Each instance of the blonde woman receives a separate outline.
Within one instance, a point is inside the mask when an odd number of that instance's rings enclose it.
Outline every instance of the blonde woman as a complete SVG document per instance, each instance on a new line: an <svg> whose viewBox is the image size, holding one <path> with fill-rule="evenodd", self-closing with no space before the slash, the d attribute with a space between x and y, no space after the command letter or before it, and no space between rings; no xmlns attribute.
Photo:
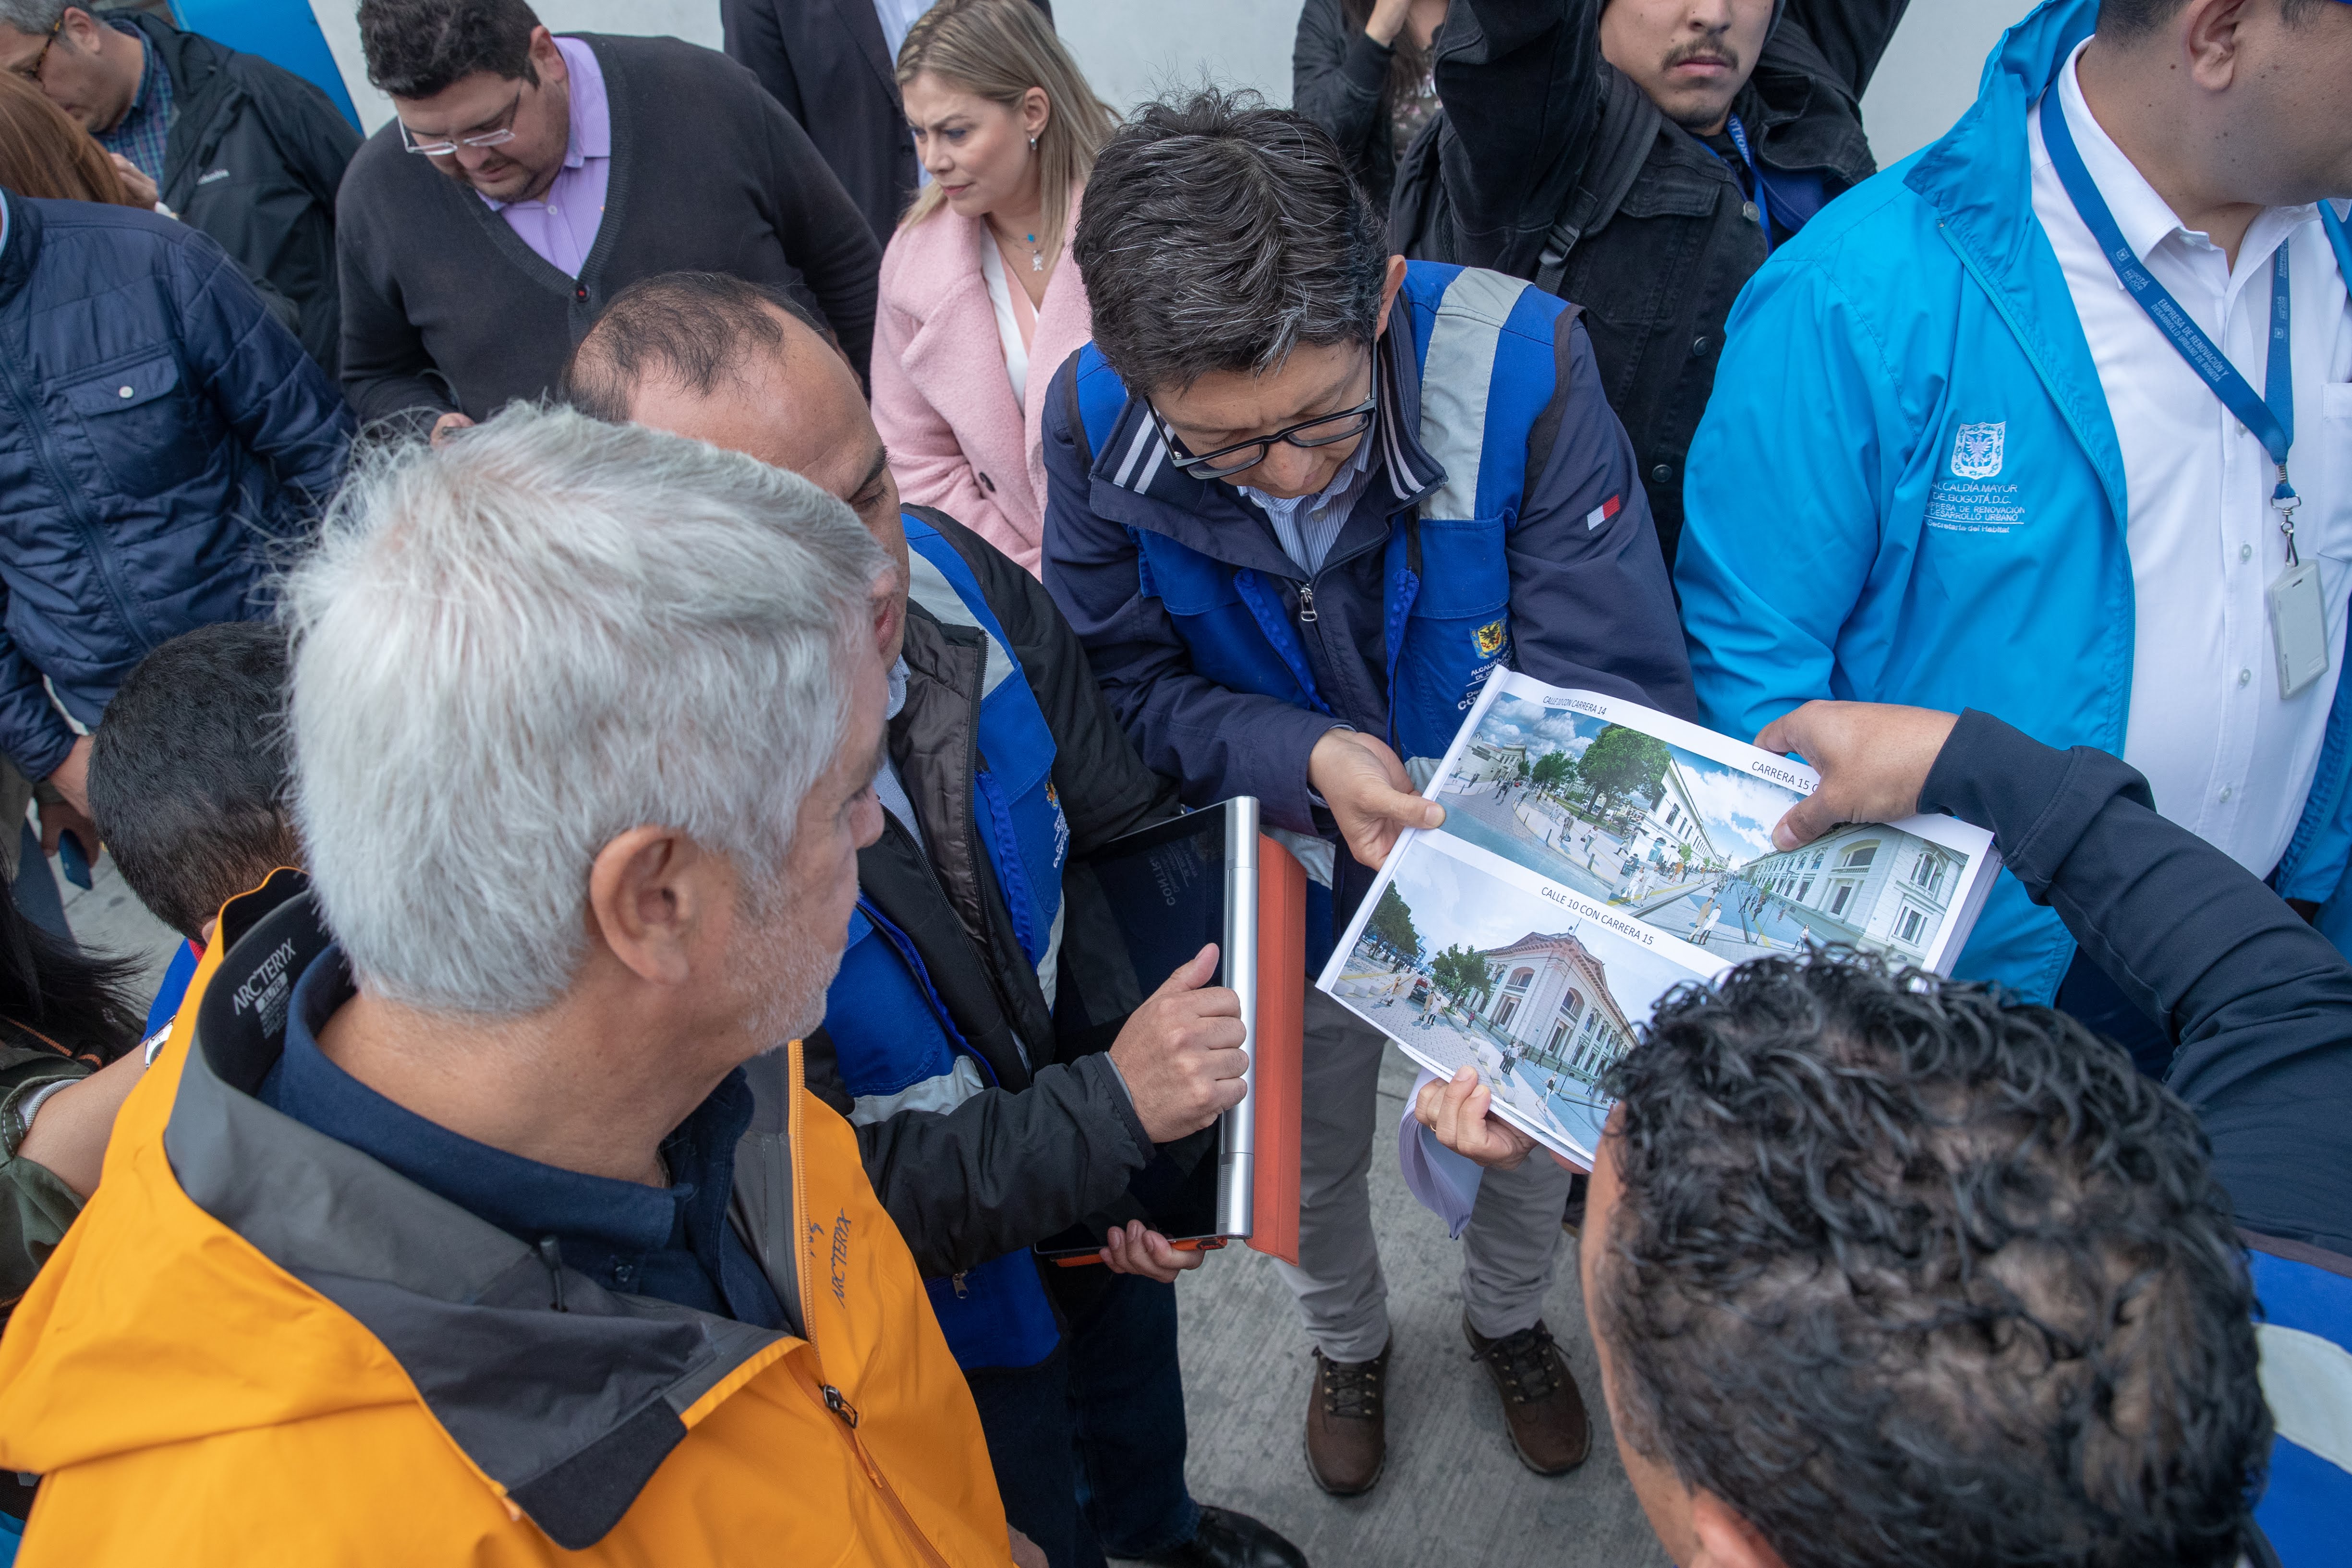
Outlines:
<svg viewBox="0 0 2352 1568"><path fill-rule="evenodd" d="M1095 95L1045 17L1026 0L942 0L913 24L899 52L897 76L927 182L889 242L882 265L872 375L874 413L905 500L945 510L1034 573L1038 569L1045 492L1040 425L1043 402L1058 364L1090 337L1088 305L1077 270L1066 258L1081 190L1116 117Z"/></svg>

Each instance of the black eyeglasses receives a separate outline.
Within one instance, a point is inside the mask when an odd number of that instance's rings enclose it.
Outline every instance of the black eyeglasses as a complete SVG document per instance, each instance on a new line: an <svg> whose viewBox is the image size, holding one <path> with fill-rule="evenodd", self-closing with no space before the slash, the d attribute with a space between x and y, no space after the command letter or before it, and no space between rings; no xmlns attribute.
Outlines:
<svg viewBox="0 0 2352 1568"><path fill-rule="evenodd" d="M45 37L40 48L28 64L12 68L13 73L38 86L47 55L56 41L65 17L61 14Z"/></svg>
<svg viewBox="0 0 2352 1568"><path fill-rule="evenodd" d="M1310 450L1340 443L1365 434L1375 422L1378 401L1377 382L1373 392L1362 403L1349 410L1313 417L1276 432L1197 455L1180 455L1180 444L1155 406L1147 402L1147 408L1170 450L1170 462L1180 471L1194 478L1221 479L1239 474L1263 464L1276 442Z"/></svg>

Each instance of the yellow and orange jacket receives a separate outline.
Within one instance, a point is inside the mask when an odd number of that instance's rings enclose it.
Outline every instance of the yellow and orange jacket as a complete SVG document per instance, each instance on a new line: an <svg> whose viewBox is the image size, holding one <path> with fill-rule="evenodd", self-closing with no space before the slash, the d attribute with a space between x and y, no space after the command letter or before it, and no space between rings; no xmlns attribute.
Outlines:
<svg viewBox="0 0 2352 1568"><path fill-rule="evenodd" d="M98 1192L22 1301L0 1345L0 1467L45 1476L19 1561L27 1568L371 1563L811 1564L917 1568L1002 1568L1010 1559L1002 1509L976 1412L903 1243L867 1185L851 1127L802 1088L798 1045L752 1065L757 1115L738 1151L734 1214L799 1332L772 1332L660 1301L613 1293L355 1151L269 1109L251 1094L282 1047L287 993L329 938L297 876L283 874L232 905L167 1044L120 1114Z"/></svg>

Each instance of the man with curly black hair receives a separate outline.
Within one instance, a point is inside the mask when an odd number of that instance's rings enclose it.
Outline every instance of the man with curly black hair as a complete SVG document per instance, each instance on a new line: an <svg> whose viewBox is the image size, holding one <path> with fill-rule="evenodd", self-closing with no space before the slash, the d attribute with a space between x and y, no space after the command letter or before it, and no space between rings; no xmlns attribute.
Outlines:
<svg viewBox="0 0 2352 1568"><path fill-rule="evenodd" d="M1619 1098L1593 1173L1580 1270L1619 1450L1659 1537L1677 1563L1825 1568L2001 1563L2121 1568L2336 1562L2348 1489L2341 1411L2352 1404L2352 1133L2341 1110L2352 1087L2352 967L2257 878L2152 809L2145 780L2105 752L2046 748L1990 716L1817 702L1766 730L1759 744L1807 756L1826 780L1775 832L1790 848L1837 823L1942 810L1992 829L2007 863L2174 1043L2162 1084L2064 1014L1843 951L1758 961L1667 998L1609 1086ZM1492 1117L1475 1081L1428 1086L1418 1108L1444 1144L1493 1166L1524 1159L1529 1142Z"/></svg>
<svg viewBox="0 0 2352 1568"><path fill-rule="evenodd" d="M2005 1005L1985 988L1928 985L1866 957L1744 965L1718 991L1690 990L1662 1009L1616 1084L1623 1107L1592 1178L1582 1270L1621 1453L1660 1537L1678 1562L1737 1561L1766 1545L1790 1564L2025 1563L2232 1564L2272 1423L2258 1385L2252 1288L2191 1111L2065 1014Z"/></svg>

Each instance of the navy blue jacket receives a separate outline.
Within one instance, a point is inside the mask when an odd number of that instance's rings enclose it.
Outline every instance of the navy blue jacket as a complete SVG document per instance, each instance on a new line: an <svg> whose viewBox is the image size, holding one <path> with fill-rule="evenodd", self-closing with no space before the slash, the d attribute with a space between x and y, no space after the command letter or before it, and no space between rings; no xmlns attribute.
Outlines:
<svg viewBox="0 0 2352 1568"><path fill-rule="evenodd" d="M2352 1393L2352 964L2263 883L2221 851L2155 812L2147 782L2130 767L2097 748L2053 749L1980 713L1966 713L1944 747L1921 795L1921 810L1947 812L1994 831L2006 863L2035 903L2053 908L2084 951L2165 1029L2178 1047L2164 1081L2198 1113L2251 1251L2251 1267L2262 1310L2263 1385L2280 1427L2259 1520L2287 1568L2340 1561L2343 1520L2352 1517L2352 1479L2327 1415Z"/></svg>
<svg viewBox="0 0 2352 1568"><path fill-rule="evenodd" d="M265 614L261 589L275 545L301 537L340 478L353 424L336 390L215 242L200 231L144 210L1 194L6 232L0 247L0 747L30 779L43 779L63 761L75 738L42 688L45 674L75 718L94 726L123 674L157 643L205 624Z"/></svg>
<svg viewBox="0 0 2352 1568"><path fill-rule="evenodd" d="M1402 758L1441 758L1486 677L1500 666L1692 715L1694 692L1664 566L1626 434L1605 400L1589 341L1570 307L1521 281L1478 270L1413 262L1379 345L1381 405L1371 480L1312 581L1281 549L1266 517L1229 484L1187 478L1171 465L1150 415L1090 346L1061 367L1044 410L1044 461L1049 479L1043 573L1148 766L1179 779L1185 802L1198 807L1242 794L1257 797L1271 827L1334 837L1308 794L1307 757L1322 735L1340 724L1388 739ZM1342 920L1370 878L1342 854L1332 870Z"/></svg>
<svg viewBox="0 0 2352 1568"><path fill-rule="evenodd" d="M2178 1044L2165 1082L2198 1111L2213 1145L2214 1166L2245 1228L2352 1257L2352 964L2261 881L2220 850L2155 812L2145 779L2126 764L2096 747L2049 748L1996 718L1969 711L1943 748L1921 794L1921 810L1950 814L1994 831L2001 856L2035 902L2054 910L2084 952Z"/></svg>

